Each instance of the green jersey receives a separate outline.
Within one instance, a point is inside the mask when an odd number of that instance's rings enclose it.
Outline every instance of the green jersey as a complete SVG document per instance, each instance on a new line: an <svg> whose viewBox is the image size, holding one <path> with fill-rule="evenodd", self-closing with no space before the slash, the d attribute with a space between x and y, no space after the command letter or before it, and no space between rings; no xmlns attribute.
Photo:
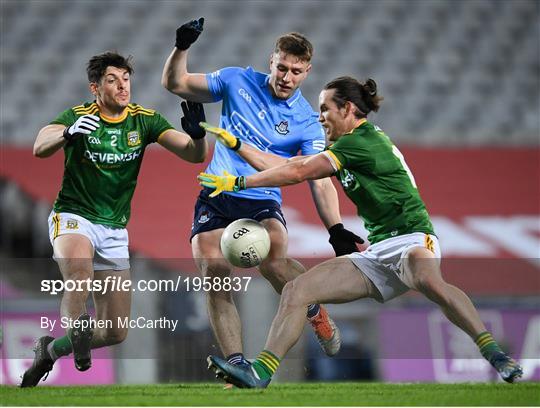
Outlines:
<svg viewBox="0 0 540 408"><path fill-rule="evenodd" d="M417 232L422 232L428 234L434 234L433 227L424 204L419 195L414 179L399 150L379 128L368 122L364 122L349 134L341 136L329 149L329 154L337 164L337 176L341 183L347 196L353 201L357 208L358 215L364 219L366 229L369 231L369 240L372 244L395 236Z"/></svg>
<svg viewBox="0 0 540 408"><path fill-rule="evenodd" d="M157 112L135 104L129 104L121 117L113 119L99 113L98 105L94 102L71 108L60 114L51 124L60 124L68 127L74 124L80 116L91 114L100 116L100 127L88 135L80 135L64 146L64 173L61 189L54 204L54 212L70 212L81 216L94 223L106 225L117 228L124 228L130 217L130 206L145 149L148 144L156 141L163 132L173 128L169 122Z"/></svg>

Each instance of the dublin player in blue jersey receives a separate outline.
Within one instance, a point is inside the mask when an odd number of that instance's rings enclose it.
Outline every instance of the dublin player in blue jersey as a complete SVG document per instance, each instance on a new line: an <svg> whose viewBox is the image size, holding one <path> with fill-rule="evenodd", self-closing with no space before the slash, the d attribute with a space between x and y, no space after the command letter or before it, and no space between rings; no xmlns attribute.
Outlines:
<svg viewBox="0 0 540 408"><path fill-rule="evenodd" d="M215 174L222 174L224 170L233 175L248 175L277 165L274 155L290 158L298 154L305 155L317 154L325 149L325 136L316 114L298 89L311 70L312 44L299 33L290 33L279 37L270 57L270 74L258 72L251 68L227 67L209 74L189 73L187 69L188 48L195 42L203 29L204 18L186 23L177 29L175 46L164 67L162 83L169 91L188 100L205 103L222 102L220 125L242 141L233 147L216 144L213 157L206 171ZM279 294L286 283L306 270L300 263L287 257L287 232L281 209L281 193L279 188L259 188L235 193L231 192L209 199L210 190L203 188L197 200L191 237L193 257L203 276L223 277L231 275L232 267L222 256L219 243L225 227L238 218L252 218L261 222L270 233L271 249L269 256L258 269ZM209 291L207 300L209 317L217 339L223 353L231 363L245 364L242 347L240 320L230 292L222 291ZM343 227L340 216L337 193L329 178L315 181L311 185L312 194L319 214L330 235L330 242L338 256L357 251L356 243L362 243L361 239ZM327 355L335 355L340 349L340 333L322 305L309 305L307 317L314 329L320 343ZM264 156L259 152L272 153Z"/></svg>

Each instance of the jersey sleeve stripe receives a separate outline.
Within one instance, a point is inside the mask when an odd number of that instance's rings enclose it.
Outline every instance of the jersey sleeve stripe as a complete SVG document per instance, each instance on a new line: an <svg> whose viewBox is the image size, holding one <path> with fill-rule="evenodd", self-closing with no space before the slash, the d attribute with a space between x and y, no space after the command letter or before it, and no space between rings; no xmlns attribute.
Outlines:
<svg viewBox="0 0 540 408"><path fill-rule="evenodd" d="M127 112L132 116L136 116L140 114L142 115L149 116L155 116L153 115L155 114L146 112L140 111L135 112L129 111Z"/></svg>
<svg viewBox="0 0 540 408"><path fill-rule="evenodd" d="M148 113L149 114L154 114L155 112L155 110L149 109L144 108L140 106L133 106L129 105L127 109L133 112L139 112L139 111Z"/></svg>
<svg viewBox="0 0 540 408"><path fill-rule="evenodd" d="M136 104L134 103L130 103L127 108L130 109L134 110L137 109L142 109L153 112L155 111L154 109L146 108L141 105Z"/></svg>
<svg viewBox="0 0 540 408"><path fill-rule="evenodd" d="M98 105L94 103L87 107L81 106L79 106L72 108L74 112L80 115L90 114L94 114L99 111Z"/></svg>
<svg viewBox="0 0 540 408"><path fill-rule="evenodd" d="M145 112L149 114L154 114L155 112L156 111L142 108L130 108L128 107L127 109L132 112Z"/></svg>
<svg viewBox="0 0 540 408"><path fill-rule="evenodd" d="M168 131L171 130L175 130L171 128L168 129L166 129L160 133L156 140L159 143L160 138Z"/></svg>
<svg viewBox="0 0 540 408"><path fill-rule="evenodd" d="M89 110L75 110L74 112L79 115L84 115L91 114L93 115L99 112L99 110L96 106L96 108Z"/></svg>
<svg viewBox="0 0 540 408"><path fill-rule="evenodd" d="M341 170L343 167L341 163L335 154L329 150L327 150L323 152L332 165L335 171Z"/></svg>
<svg viewBox="0 0 540 408"><path fill-rule="evenodd" d="M81 112L90 111L96 109L98 109L97 106L93 106L95 107L76 108L74 108L72 109L76 112Z"/></svg>
<svg viewBox="0 0 540 408"><path fill-rule="evenodd" d="M83 105L79 105L72 108L73 110L77 110L81 109L85 110L90 109L97 107L97 104L94 102L87 106Z"/></svg>

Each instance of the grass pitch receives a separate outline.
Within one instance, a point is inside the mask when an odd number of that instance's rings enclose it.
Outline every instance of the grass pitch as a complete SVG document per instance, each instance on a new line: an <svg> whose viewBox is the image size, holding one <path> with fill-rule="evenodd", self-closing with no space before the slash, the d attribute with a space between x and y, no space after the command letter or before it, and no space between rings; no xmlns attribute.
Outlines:
<svg viewBox="0 0 540 408"><path fill-rule="evenodd" d="M5 406L155 406L366 406L529 406L540 406L540 383L496 384L418 384L348 383L327 383L275 384L264 390L223 390L220 384L202 384L190 383L184 384L150 385L140 386L92 386L54 387L40 386L30 389L22 389L10 386L0 386L0 405Z"/></svg>

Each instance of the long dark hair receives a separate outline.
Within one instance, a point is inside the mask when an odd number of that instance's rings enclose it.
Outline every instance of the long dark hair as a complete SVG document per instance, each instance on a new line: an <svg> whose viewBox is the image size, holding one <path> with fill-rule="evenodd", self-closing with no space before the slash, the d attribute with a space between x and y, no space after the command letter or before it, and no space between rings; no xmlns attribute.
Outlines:
<svg viewBox="0 0 540 408"><path fill-rule="evenodd" d="M358 118L366 117L369 112L373 111L378 112L383 97L377 95L377 83L372 79L367 79L364 83L360 82L354 78L347 76L344 76L333 79L324 86L324 90L335 89L333 100L339 108L342 108L346 102L352 102L357 108L355 115Z"/></svg>

